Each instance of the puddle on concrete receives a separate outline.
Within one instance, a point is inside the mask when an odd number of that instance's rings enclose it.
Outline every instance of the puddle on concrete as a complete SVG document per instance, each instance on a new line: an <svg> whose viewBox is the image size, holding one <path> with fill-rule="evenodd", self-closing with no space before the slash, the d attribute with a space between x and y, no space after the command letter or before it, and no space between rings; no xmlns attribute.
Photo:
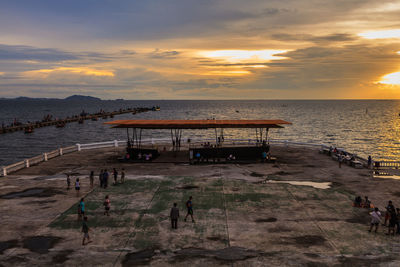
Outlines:
<svg viewBox="0 0 400 267"><path fill-rule="evenodd" d="M272 217L268 218L260 218L255 220L255 222L259 223L270 222L276 222L277 220L276 218Z"/></svg>
<svg viewBox="0 0 400 267"><path fill-rule="evenodd" d="M175 252L175 260L184 260L190 258L201 257L199 258L209 257L214 258L218 260L225 261L237 261L255 257L259 256L263 253L256 251L239 247L228 247L223 249L211 250L200 248L186 248Z"/></svg>
<svg viewBox="0 0 400 267"><path fill-rule="evenodd" d="M122 266L131 266L142 265L150 263L151 259L155 254L154 250L152 249L148 249L140 251L126 254L122 262Z"/></svg>
<svg viewBox="0 0 400 267"><path fill-rule="evenodd" d="M29 249L30 251L42 254L48 253L51 248L61 240L61 238L60 237L48 236L34 236L32 237L28 237L23 240L23 247Z"/></svg>
<svg viewBox="0 0 400 267"><path fill-rule="evenodd" d="M279 226L277 227L268 229L268 232L273 233L279 233L292 232L292 229L284 227Z"/></svg>
<svg viewBox="0 0 400 267"><path fill-rule="evenodd" d="M39 204L39 205L53 203L57 202L57 200L38 200L36 201L28 201L21 203L24 205Z"/></svg>
<svg viewBox="0 0 400 267"><path fill-rule="evenodd" d="M319 189L328 189L330 188L332 183L330 182L319 182L301 181L284 181L270 180L266 180L262 183L282 183L294 185L303 186L310 186Z"/></svg>
<svg viewBox="0 0 400 267"><path fill-rule="evenodd" d="M4 241L0 242L0 254L2 254L5 250L16 247L18 244L18 240L7 240L9 241Z"/></svg>
<svg viewBox="0 0 400 267"><path fill-rule="evenodd" d="M36 196L44 191L44 189L42 188L31 188L33 189L29 189L22 191L18 192L14 192L6 194L1 196L1 198L6 199L11 199L25 197L31 197Z"/></svg>
<svg viewBox="0 0 400 267"><path fill-rule="evenodd" d="M208 240L215 241L220 241L224 242L228 241L227 239L221 236L211 236L207 237Z"/></svg>
<svg viewBox="0 0 400 267"><path fill-rule="evenodd" d="M18 192L13 192L3 195L0 196L0 198L5 199L11 199L27 197L49 197L53 196L57 194L65 194L65 193L56 189L50 188L31 188Z"/></svg>
<svg viewBox="0 0 400 267"><path fill-rule="evenodd" d="M260 173L255 172L251 172L250 175L250 176L255 177L263 177L264 175ZM247 175L246 173L245 175Z"/></svg>

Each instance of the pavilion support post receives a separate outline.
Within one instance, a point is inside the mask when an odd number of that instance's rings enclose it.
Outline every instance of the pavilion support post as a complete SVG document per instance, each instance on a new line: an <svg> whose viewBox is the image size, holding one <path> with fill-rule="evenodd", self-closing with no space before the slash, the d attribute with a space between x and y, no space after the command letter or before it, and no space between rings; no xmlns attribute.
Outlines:
<svg viewBox="0 0 400 267"><path fill-rule="evenodd" d="M171 131L171 136L172 146L172 150L175 151L176 144L175 141L174 134L175 129L173 130L172 128Z"/></svg>
<svg viewBox="0 0 400 267"><path fill-rule="evenodd" d="M139 133L138 148L139 150L141 148L141 144L142 132L142 128L140 128Z"/></svg>
<svg viewBox="0 0 400 267"><path fill-rule="evenodd" d="M218 139L217 128L215 128L215 132L216 142L216 146L220 145L218 143Z"/></svg>

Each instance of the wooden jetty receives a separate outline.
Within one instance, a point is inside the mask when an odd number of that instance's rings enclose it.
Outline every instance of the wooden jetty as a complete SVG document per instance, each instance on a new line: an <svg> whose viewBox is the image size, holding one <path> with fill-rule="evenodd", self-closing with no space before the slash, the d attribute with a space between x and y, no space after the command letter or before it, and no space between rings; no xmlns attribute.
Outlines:
<svg viewBox="0 0 400 267"><path fill-rule="evenodd" d="M96 121L99 117L104 119L109 117L112 118L116 115L119 115L129 113L135 114L149 111L153 111L153 108L141 107L139 108L133 108L121 109L116 111L108 112L104 112L91 114L87 114L83 116L79 115L76 115L62 119L57 119L46 121L40 121L29 123L24 123L14 126L0 127L0 134L9 133L19 131L23 131L28 128L35 129L33 128L38 128L52 126L57 126L61 124L65 124L75 122L83 122L83 120L91 120Z"/></svg>

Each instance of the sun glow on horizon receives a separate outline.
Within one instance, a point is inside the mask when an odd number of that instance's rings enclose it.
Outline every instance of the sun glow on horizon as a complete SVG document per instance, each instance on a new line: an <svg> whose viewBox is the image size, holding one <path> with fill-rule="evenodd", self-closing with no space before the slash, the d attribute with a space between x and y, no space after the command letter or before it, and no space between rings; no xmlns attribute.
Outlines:
<svg viewBox="0 0 400 267"><path fill-rule="evenodd" d="M285 57L276 55L281 54L287 52L287 50L217 50L215 51L203 51L199 52L199 55L205 57L210 58L221 59L233 63L238 63L264 61L277 60L281 59L285 59Z"/></svg>
<svg viewBox="0 0 400 267"><path fill-rule="evenodd" d="M400 72L395 72L386 75L382 77L381 81L377 82L381 84L396 85L400 85Z"/></svg>
<svg viewBox="0 0 400 267"><path fill-rule="evenodd" d="M390 30L372 31L361 33L360 33L357 35L368 39L376 39L395 38L400 38L400 29L394 29Z"/></svg>

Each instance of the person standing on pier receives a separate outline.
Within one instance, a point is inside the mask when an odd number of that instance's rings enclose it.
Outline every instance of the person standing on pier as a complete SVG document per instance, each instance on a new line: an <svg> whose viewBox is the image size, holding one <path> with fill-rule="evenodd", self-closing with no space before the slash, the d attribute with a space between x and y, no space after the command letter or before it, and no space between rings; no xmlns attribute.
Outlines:
<svg viewBox="0 0 400 267"><path fill-rule="evenodd" d="M113 169L113 173L114 181L114 185L117 185L117 181L118 173L116 169L114 167Z"/></svg>
<svg viewBox="0 0 400 267"><path fill-rule="evenodd" d="M177 229L177 224L179 216L179 209L177 207L177 203L174 203L172 208L171 209L170 214L172 229Z"/></svg>
<svg viewBox="0 0 400 267"><path fill-rule="evenodd" d="M371 220L370 229L368 230L370 233L375 225L375 232L376 234L381 220L381 213L380 213L378 208L374 208L376 209L374 211L370 213L371 217Z"/></svg>
<svg viewBox="0 0 400 267"><path fill-rule="evenodd" d="M187 212L186 216L184 220L186 222L187 217L190 215L192 219L193 224L195 221L193 217L193 211L192 196L190 196L188 201L186 202Z"/></svg>
<svg viewBox="0 0 400 267"><path fill-rule="evenodd" d="M343 156L344 155L340 154L338 155L339 167L340 169L343 161Z"/></svg>
<svg viewBox="0 0 400 267"><path fill-rule="evenodd" d="M70 176L71 175L67 174L67 190L70 190L70 186L71 182Z"/></svg>
<svg viewBox="0 0 400 267"><path fill-rule="evenodd" d="M103 185L105 189L107 188L108 184L109 173L108 173L107 169L105 169L103 175Z"/></svg>
<svg viewBox="0 0 400 267"><path fill-rule="evenodd" d="M85 207L84 198L81 198L81 199L78 205L78 221L82 220L82 218L84 215L85 211Z"/></svg>
<svg viewBox="0 0 400 267"><path fill-rule="evenodd" d="M121 183L124 183L125 177L125 172L124 168L122 168L121 175Z"/></svg>
<svg viewBox="0 0 400 267"><path fill-rule="evenodd" d="M90 174L90 178L89 176L90 180L90 186L93 187L94 183L94 171L91 171Z"/></svg>
<svg viewBox="0 0 400 267"><path fill-rule="evenodd" d="M75 188L77 195L78 196L79 196L80 188L80 183L79 178L76 178L75 184Z"/></svg>

